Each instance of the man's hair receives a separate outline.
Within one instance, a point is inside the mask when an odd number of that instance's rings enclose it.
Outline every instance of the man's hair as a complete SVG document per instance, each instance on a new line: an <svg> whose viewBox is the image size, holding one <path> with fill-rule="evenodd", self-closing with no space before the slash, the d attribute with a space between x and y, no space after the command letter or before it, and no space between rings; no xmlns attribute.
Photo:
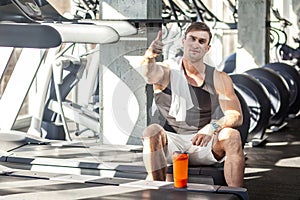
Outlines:
<svg viewBox="0 0 300 200"><path fill-rule="evenodd" d="M210 43L212 36L212 34L209 27L204 23L202 22L194 22L186 29L185 34L185 38L187 34L192 31L204 31L208 33L209 35L209 39L208 44Z"/></svg>

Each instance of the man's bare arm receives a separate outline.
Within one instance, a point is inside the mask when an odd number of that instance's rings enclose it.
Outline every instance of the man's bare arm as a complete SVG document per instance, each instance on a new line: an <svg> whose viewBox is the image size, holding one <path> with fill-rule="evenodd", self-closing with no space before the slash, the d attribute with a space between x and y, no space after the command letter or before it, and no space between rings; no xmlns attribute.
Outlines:
<svg viewBox="0 0 300 200"><path fill-rule="evenodd" d="M215 122L218 126L219 124L219 129L226 128L224 127L229 127L234 128L239 126L242 125L243 119L242 111L240 103L238 98L235 93L232 81L230 77L224 72L222 72L216 71L214 81L215 79L215 87L217 92L219 96L219 102L222 110L224 114L224 116Z"/></svg>
<svg viewBox="0 0 300 200"><path fill-rule="evenodd" d="M161 40L162 35L162 31L159 31L156 38L154 40L146 51L144 55L144 59L141 65L143 73L147 81L147 83L152 84L156 84L160 85L165 78L166 70L167 72L167 67L163 65L163 63L156 62L156 57L160 56L162 53L163 48L163 44Z"/></svg>
<svg viewBox="0 0 300 200"><path fill-rule="evenodd" d="M215 87L217 92L219 96L219 102L222 110L225 115L219 119L215 120L208 124L198 131L193 138L192 141L193 145L206 146L213 135L220 131L224 128L234 128L239 126L242 124L243 120L242 112L239 100L235 93L232 81L228 75L223 72L215 72L216 74L214 78L215 82Z"/></svg>

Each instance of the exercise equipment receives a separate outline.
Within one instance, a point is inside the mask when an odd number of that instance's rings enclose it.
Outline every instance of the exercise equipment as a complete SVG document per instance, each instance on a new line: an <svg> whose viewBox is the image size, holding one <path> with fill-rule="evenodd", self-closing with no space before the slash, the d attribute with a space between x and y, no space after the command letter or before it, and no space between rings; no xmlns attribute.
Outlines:
<svg viewBox="0 0 300 200"><path fill-rule="evenodd" d="M89 23L73 24L56 24L52 23L42 24L35 21L31 24L17 23L1 23L0 35L1 46L7 46L25 48L43 48L41 59L37 59L35 64L31 63L32 67L28 69L25 68L21 65L17 65L1 99L0 104L0 109L8 112L3 112L0 115L1 122L0 129L7 131L11 130L24 100L36 74L41 66L42 64L45 75L45 81L44 90L41 90L41 94L37 94L37 105L42 105L45 99L47 88L47 80L49 80L49 73L52 69L52 62L61 54L57 51L62 42L79 42L87 38L87 42L100 43L111 43L119 40L119 36L115 29L105 25L97 25ZM17 21L27 22L28 20L31 22L35 19L34 16L38 14L42 14L34 1L22 1L14 0L15 9L10 9L7 11L12 12L6 20L11 21L18 19ZM40 116L43 112L37 109L37 110L32 119L32 125L28 132L35 135L33 130L40 133ZM28 8L34 8L37 12L34 13ZM89 30L89 34L82 31L88 28ZM70 28L74 31L78 34L71 34ZM5 6L9 5L12 8L12 4L7 3ZM20 14L24 17L19 19ZM23 83L18 83L21 79ZM29 75L24 77L25 73ZM25 56L30 57L29 55L25 54ZM36 136L41 137L38 133ZM61 92L57 90L58 94ZM46 59L47 61L43 63Z"/></svg>
<svg viewBox="0 0 300 200"><path fill-rule="evenodd" d="M24 68L24 66L18 62L1 98L0 103L0 111L1 109L0 118L0 130L11 130L18 114L35 76L40 66L40 60L38 56L37 59L31 59L28 64L33 65L28 69ZM45 25L29 24L10 24L0 23L0 46L22 47L27 48L45 48L41 51L35 51L36 56L42 55L46 53L46 48L50 48L57 47L61 42L61 37L59 33L53 28L49 26ZM19 59L24 61L27 58L32 56L32 52L25 49L22 53ZM34 42L31 38L35 38ZM24 76L25 73L28 76Z"/></svg>
<svg viewBox="0 0 300 200"><path fill-rule="evenodd" d="M268 96L271 102L271 116L269 120L269 126L272 131L277 131L277 130L282 128L283 127L287 124L286 120L285 120L288 114L290 93L289 92L288 87L282 76L277 73L273 70L268 68L254 68L256 69L251 69L246 71L245 73L250 75L257 79L264 86L268 93Z"/></svg>
<svg viewBox="0 0 300 200"><path fill-rule="evenodd" d="M294 42L298 44L297 48L290 47L287 43L288 36L286 32L286 28L289 26L292 26L292 23L286 19L281 16L278 10L279 9L272 9L272 11L274 15L280 23L280 29L272 26L271 27L270 32L271 30L271 36L273 39L273 41L276 41L275 47L276 51L276 57L278 61L292 61L291 63L299 72L300 56L300 49L299 47L300 41L299 34L297 38L294 38ZM272 32L276 34L274 36ZM283 39L280 37L283 36Z"/></svg>
<svg viewBox="0 0 300 200"><path fill-rule="evenodd" d="M43 20L43 17L40 9L34 0L12 0L10 1L17 6L22 13L24 15L28 18L26 19L31 19L35 21L38 21Z"/></svg>
<svg viewBox="0 0 300 200"><path fill-rule="evenodd" d="M99 133L99 120L95 116L87 115L89 114L88 110L74 103L66 102L64 103L66 97L79 80L85 68L85 59L78 57L71 58L62 56L65 49L63 49L60 54L52 64L48 66L47 70L44 69L44 86L45 90L42 90L41 94L38 94L40 109L34 117L30 132L33 128L38 132L43 122L43 130L45 135L52 134L54 135L46 138L55 139L64 139L71 140L66 122L66 117L73 120L78 123L89 127L96 132ZM66 41L71 42L81 43L86 41L96 43L98 44L111 43L114 35L119 39L119 37L116 31L109 33L97 28L102 27L102 26L95 25L76 25L77 26L69 25L59 25L58 31L68 30L65 36L67 37ZM82 30L86 29L86 26L90 29L94 26L98 29L94 31L90 32L88 39L84 39L88 36ZM78 37L74 38L74 36L68 37L71 29L76 32ZM46 100L48 87L51 82L51 86L49 96L50 99ZM56 115L62 120L63 124L56 124ZM91 81L96 80L97 73L95 73ZM102 39L99 40L99 34L104 34ZM107 26L103 26L106 29L114 30ZM68 75L64 76L63 74L67 72L68 70ZM105 38L106 33L110 36ZM94 87L95 82L90 86ZM51 81L51 77L53 77L53 81ZM47 102L44 107L45 100ZM53 127L61 127L57 129ZM93 66L97 68L97 65ZM91 88L85 88L88 90ZM54 111L50 111L51 108Z"/></svg>
<svg viewBox="0 0 300 200"><path fill-rule="evenodd" d="M126 36L136 34L138 30L129 23L125 21L121 21L77 20L68 20L58 14L56 10L46 1L39 1L37 6L34 1L22 1L14 0L14 3L20 12L13 12L14 14L22 16L18 21L23 21L42 24L46 24L47 26L51 26L56 30L61 33L63 43L82 43L105 44L112 43L118 41L120 36ZM65 112L68 116L68 117L78 123L89 127L96 132L99 133L99 117L95 117L98 113L92 113L92 117L90 111L85 109L81 106L74 104L70 107L70 103L64 104L65 109L62 108L63 104L60 98L56 98L56 96L60 96L60 87L64 90L68 87L66 83L61 87L62 80L60 80L51 86L58 88L53 91L57 94L50 96L57 100L46 103L48 105L60 115L64 125L63 127L67 135L66 139L70 140L66 125ZM42 74L42 80L45 80L38 93L36 98L37 105L41 105L40 109L38 108L34 111L30 128L29 128L28 133L33 134L37 136L41 136L41 128L44 104L47 93L52 71L59 75L57 75L59 80L64 67L61 66L68 61L62 62L55 62L58 66L53 67L53 63L55 59L63 54L72 44L59 52L56 52L56 55L51 58L47 58L43 67ZM90 88L94 88L95 82L97 75L97 70L93 70L89 68L90 73L95 72L91 78L92 84L88 83ZM78 63L74 65L82 65L79 63L84 63L83 59L78 58L76 61L69 59L72 66L67 67L70 73L74 61ZM34 7L37 12L33 13L25 6L28 6L28 2L33 5L29 7ZM45 124L46 132L53 131L52 126ZM97 69L98 65L94 62L93 69ZM75 85L80 75L73 80ZM70 74L77 76L76 72ZM86 119L86 114L91 115ZM66 138L62 136L57 138ZM86 32L87 28L90 32ZM73 81L69 80L69 84ZM82 117L82 113L84 113L84 117ZM97 47L94 51L97 52ZM13 16L11 20L15 19ZM82 70L85 67L81 67ZM56 137L50 137L53 139Z"/></svg>
<svg viewBox="0 0 300 200"><path fill-rule="evenodd" d="M241 136L242 144L243 149L244 147L244 146L247 141L249 133L250 125L251 121L250 110L247 104L246 100L241 93L243 92L238 89L240 88L236 88L235 91L236 94L240 102L243 115L243 122L241 126L237 128L239 131Z"/></svg>
<svg viewBox="0 0 300 200"><path fill-rule="evenodd" d="M227 57L224 62L222 71L223 71L229 74L229 73L233 73L235 71L236 67L236 53L233 53Z"/></svg>
<svg viewBox="0 0 300 200"><path fill-rule="evenodd" d="M296 60L296 66L299 67L300 65L300 49L299 47L295 49L291 47L286 44L277 44L276 48L277 46L279 53L280 57L281 55L282 60ZM294 41L300 44L300 39L298 38Z"/></svg>
<svg viewBox="0 0 300 200"><path fill-rule="evenodd" d="M283 77L288 86L290 95L289 103L289 107L288 111L289 117L296 117L299 115L300 105L300 75L299 73L294 66L289 65L285 63L276 62L274 63L268 63L262 67L269 68L275 71Z"/></svg>
<svg viewBox="0 0 300 200"><path fill-rule="evenodd" d="M49 92L48 99L46 102L43 113L42 128L42 132L45 137L49 139L71 140L71 139L66 121L66 117L65 113L69 111L64 110L63 102L71 90L78 82L82 75L86 65L86 61L83 59L76 59L66 58L62 57L58 58L52 66L52 73L51 84ZM56 113L54 114L49 108L51 103L51 107L55 107ZM96 128L99 127L99 122L95 122L92 127ZM62 120L62 124L57 121L56 117L58 117ZM64 72L69 72L63 77ZM73 105L70 103L71 107ZM73 113L74 116L74 110Z"/></svg>
<svg viewBox="0 0 300 200"><path fill-rule="evenodd" d="M236 89L241 95L244 99L249 109L250 116L250 120L249 133L247 138L247 142L252 146L257 146L263 142L267 137L265 136L265 132L269 124L269 120L271 116L271 112L270 111L271 107L271 103L266 92L264 88L257 79L246 74L231 74L230 76L233 82Z"/></svg>
<svg viewBox="0 0 300 200"><path fill-rule="evenodd" d="M11 22L24 23L31 23L33 22L26 17L24 15L20 9L16 9L16 5L11 2L13 1L9 0L5 0L7 1L1 1L0 8L0 17L1 21ZM36 3L33 1L27 1L34 4Z"/></svg>
<svg viewBox="0 0 300 200"><path fill-rule="evenodd" d="M21 23L15 24L17 23L1 23L0 36L0 45L5 47L28 48L38 48L42 49L58 47L61 44L62 40L60 33L56 29L51 27L47 25L29 24ZM23 35L20 37L20 33Z"/></svg>

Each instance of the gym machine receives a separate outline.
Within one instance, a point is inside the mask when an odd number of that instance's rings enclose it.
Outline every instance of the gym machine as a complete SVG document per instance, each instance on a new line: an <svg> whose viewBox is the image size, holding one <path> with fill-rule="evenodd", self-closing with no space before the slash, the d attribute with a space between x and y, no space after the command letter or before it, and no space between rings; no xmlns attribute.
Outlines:
<svg viewBox="0 0 300 200"><path fill-rule="evenodd" d="M55 59L57 59L64 50L58 52L58 49L47 50L47 57L45 62L45 60L37 61L39 62L36 68L31 72L32 76L28 76L28 84L18 84L27 88L19 89L23 92L15 93L14 80L24 80L24 78L19 77L24 75L24 68L23 72L19 72L19 75L12 76L13 79L6 89L1 101L2 107L8 109L10 114L8 117L5 111L1 116L2 122L0 126L1 130L11 130L24 99L29 89L34 77L43 61L46 63L43 67L44 77L45 82L44 83L43 90L40 90L42 94L37 94L37 105L42 105L46 97L51 71L53 66L52 64ZM110 43L118 41L120 36L115 29L105 25L97 25L89 23L68 24L58 23L60 24L48 23L37 23L35 20L35 23L27 24L23 24L24 29L32 25L32 32L28 32L28 38L35 35L40 32L38 25L43 25L46 27L51 27L59 33L60 38L62 43L76 43L84 41L87 43L95 43L99 44L106 43ZM26 13L25 18L28 20L32 20L41 19L41 12L34 1L26 1L25 3L21 1L13 1L22 13ZM2 44L6 46L21 47L23 46L31 48L46 48L43 43L38 40L34 40L31 44L26 46L22 37L16 38L13 40L6 39ZM40 109L32 119L33 123L29 130L29 134L34 128L38 133L40 130L40 116L42 112ZM12 99L20 100L15 104L11 104L13 109L9 108L7 101L11 101L10 98L14 94L19 96ZM13 29L7 28L6 31L2 28L3 34L12 35L9 31L13 32ZM46 30L43 32L44 36L43 40L47 41L45 37L51 32ZM88 27L90 37L86 37L87 32L83 31ZM59 76L62 71L55 70ZM31 12L30 8L34 7L35 12ZM16 45L10 44L11 41L16 42ZM3 26L12 26L9 24L3 24ZM74 29L78 34L73 34ZM54 42L49 39L49 43ZM58 95L61 91L56 91ZM21 27L22 23L17 25ZM31 33L33 32L38 32L35 34ZM19 98L21 95L24 98ZM16 19L14 17L10 20ZM21 68L21 66L14 70ZM10 90L10 84L12 89ZM6 37L2 37L1 41L2 39ZM58 46L57 42L56 46ZM54 69L60 68L58 67Z"/></svg>
<svg viewBox="0 0 300 200"><path fill-rule="evenodd" d="M300 75L296 68L288 64L279 62L275 62L273 63L269 63L263 66L265 68L269 68L275 71L283 77L288 86L290 96L289 100L288 117L289 118L294 118L300 115L300 103L299 105L300 100Z"/></svg>
<svg viewBox="0 0 300 200"><path fill-rule="evenodd" d="M0 100L0 108L1 112L0 117L0 122L1 139L6 138L12 139L14 134L16 136L17 140L29 138L24 134L20 134L16 132L10 132L12 129L19 112L35 76L40 66L40 59L32 59L30 63L31 67L27 70L22 64L18 63L15 67L10 79ZM0 42L1 46L19 48L41 48L41 54L45 55L48 48L51 48L53 52L60 45L62 40L59 32L52 27L45 25L31 24L1 23L0 35L1 37ZM27 50L25 49L19 59L25 58L31 56ZM40 56L40 52L37 52L36 56ZM23 33L22 37L20 37L20 33ZM33 37L36 40L31 41Z"/></svg>
<svg viewBox="0 0 300 200"><path fill-rule="evenodd" d="M282 128L283 127L287 124L285 120L287 116L289 108L289 101L290 95L288 87L281 76L273 70L272 70L268 68L258 68L254 69L248 70L245 73L250 75L258 80L266 89L268 94L268 98L271 102L271 116L268 123L269 127L275 131Z"/></svg>
<svg viewBox="0 0 300 200"><path fill-rule="evenodd" d="M62 95L63 100L67 94L66 90L71 91L70 84L73 87L80 78L80 74L84 69L84 58L73 58L73 60L69 58L59 59L59 57L63 57L62 54L77 43L93 43L100 44L109 43L117 41L119 37L131 35L136 33L137 29L125 21L109 21L87 20L68 20L58 14L56 10L45 1L12 1L21 13L12 9L12 15L19 15L11 20L18 18L17 22L27 22L45 24L56 27L54 28L63 33L62 38L64 45L66 42L68 46L56 53L55 59L57 59L56 66L52 70L54 59L52 58L45 58L51 63L47 65L49 67L43 66L42 74L42 80L45 80L44 85L37 96L37 105L44 105L45 100L47 93L51 77L51 69L54 73L53 76L57 75L55 80L55 84L52 84L51 94L51 98L56 99L56 101L47 102L45 114L43 106L37 108L33 116L31 125L28 133L40 136L41 128L42 124L44 132L58 133L48 138L59 139L65 138L70 141L65 117L68 117L78 123L87 126L99 134L99 121L96 116L97 112L89 116L90 111L84 108L74 104L70 108L70 104L66 104L62 105L62 102L57 102L61 100L55 96ZM89 73L88 77L91 81L88 85L87 90L91 92L96 83L97 71L98 68L97 61L98 56L93 56L93 64L89 68ZM54 112L49 110L48 105L53 109L56 109L56 113L61 113L60 115L64 125L55 125L46 117L52 115L48 112ZM62 72L64 68L64 71L69 70L69 74L66 79L68 82L62 83ZM81 65L80 67L81 71L77 73L75 67ZM87 37L86 27L90 29ZM61 90L63 94L61 94L56 90ZM30 12L33 7L35 12ZM43 117L45 122L41 123ZM60 108L63 106L67 108L64 109ZM110 31L110 29L114 29L115 31ZM64 116L66 112L68 116ZM77 113L75 116L73 112ZM11 8L11 4L8 6ZM116 31L118 36L116 37ZM97 52L97 49L93 52ZM71 66L65 66L69 64Z"/></svg>
<svg viewBox="0 0 300 200"><path fill-rule="evenodd" d="M236 88L241 94L246 102L249 109L250 116L250 120L249 133L247 139L248 144L251 146L257 146L263 142L267 137L265 136L265 132L269 123L269 119L271 116L270 108L271 110L271 103L266 92L265 88L261 85L257 79L248 75L244 74L231 74L230 76Z"/></svg>

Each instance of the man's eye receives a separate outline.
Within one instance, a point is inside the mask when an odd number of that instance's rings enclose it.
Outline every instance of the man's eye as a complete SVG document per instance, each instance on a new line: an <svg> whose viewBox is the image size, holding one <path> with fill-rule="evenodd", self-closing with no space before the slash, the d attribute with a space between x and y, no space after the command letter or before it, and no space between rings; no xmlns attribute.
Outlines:
<svg viewBox="0 0 300 200"><path fill-rule="evenodd" d="M199 41L200 44L204 44L206 41L207 40L201 39Z"/></svg>

